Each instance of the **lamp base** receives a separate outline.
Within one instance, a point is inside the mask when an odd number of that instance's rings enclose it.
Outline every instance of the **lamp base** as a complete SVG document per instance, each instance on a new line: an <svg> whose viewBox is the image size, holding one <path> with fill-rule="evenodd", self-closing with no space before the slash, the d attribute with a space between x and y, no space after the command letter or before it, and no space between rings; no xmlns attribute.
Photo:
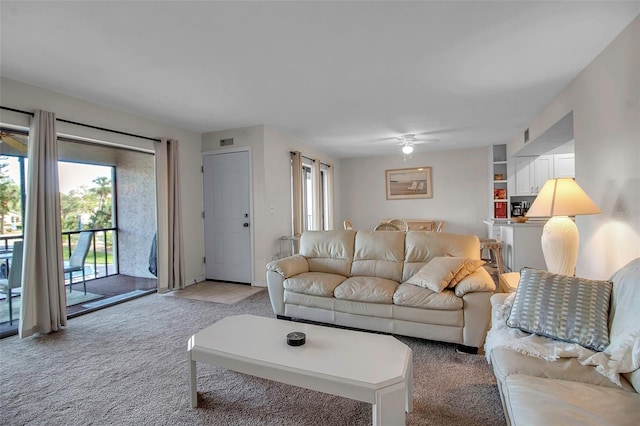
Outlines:
<svg viewBox="0 0 640 426"><path fill-rule="evenodd" d="M573 220L566 216L553 216L544 226L541 241L542 249L546 265L549 272L565 275L574 276L578 255L579 237L578 230Z"/></svg>

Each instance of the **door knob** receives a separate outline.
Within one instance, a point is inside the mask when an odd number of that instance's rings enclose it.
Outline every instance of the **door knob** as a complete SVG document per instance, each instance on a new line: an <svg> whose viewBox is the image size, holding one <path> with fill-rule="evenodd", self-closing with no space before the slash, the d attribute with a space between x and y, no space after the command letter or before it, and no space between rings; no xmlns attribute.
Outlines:
<svg viewBox="0 0 640 426"><path fill-rule="evenodd" d="M245 223L247 222L243 223L243 227L246 227L244 228L249 227L249 223Z"/></svg>

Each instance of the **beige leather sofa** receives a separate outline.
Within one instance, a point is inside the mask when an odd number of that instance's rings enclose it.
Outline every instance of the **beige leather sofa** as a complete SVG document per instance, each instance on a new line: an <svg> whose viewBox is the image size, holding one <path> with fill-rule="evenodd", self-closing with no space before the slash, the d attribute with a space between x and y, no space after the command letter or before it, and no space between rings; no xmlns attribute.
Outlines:
<svg viewBox="0 0 640 426"><path fill-rule="evenodd" d="M305 231L300 240L299 254L267 264L268 291L274 312L278 317L301 319L459 344L463 350L474 352L482 345L490 322L490 298L496 288L493 280L484 269L480 268L453 288L437 293L422 287L404 283L434 257L447 255L476 259L480 258L480 244L477 236L431 232L399 232L335 231Z"/></svg>
<svg viewBox="0 0 640 426"><path fill-rule="evenodd" d="M491 349L491 361L497 380L507 420L510 425L640 425L640 368L620 375L620 386L598 372L594 366L580 364L576 358L561 358L555 361L547 361L502 347ZM621 269L612 277L613 287L610 305L609 326L610 347L623 345L635 336L636 345L638 345L640 326L640 257ZM495 319L508 294L496 294L491 299Z"/></svg>

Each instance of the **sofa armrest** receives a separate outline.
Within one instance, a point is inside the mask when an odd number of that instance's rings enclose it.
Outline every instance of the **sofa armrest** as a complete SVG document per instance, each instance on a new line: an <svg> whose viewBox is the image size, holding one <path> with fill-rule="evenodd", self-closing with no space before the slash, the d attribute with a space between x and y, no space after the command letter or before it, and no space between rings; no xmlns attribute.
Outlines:
<svg viewBox="0 0 640 426"><path fill-rule="evenodd" d="M482 347L491 321L491 305L489 300L492 294L489 292L472 292L464 295L463 300L463 313L464 317L463 336L463 345L478 348Z"/></svg>
<svg viewBox="0 0 640 426"><path fill-rule="evenodd" d="M474 272L463 279L454 287L455 296L462 297L468 293L477 292L495 292L496 287L492 277L482 266Z"/></svg>
<svg viewBox="0 0 640 426"><path fill-rule="evenodd" d="M267 280L267 284L269 296L274 313L276 315L284 316L284 288L283 283L285 279L282 275L274 271L267 271L266 276Z"/></svg>
<svg viewBox="0 0 640 426"><path fill-rule="evenodd" d="M272 271L282 275L285 279L302 273L309 272L309 268L307 260L304 256L298 254L270 262L266 266L267 271Z"/></svg>
<svg viewBox="0 0 640 426"><path fill-rule="evenodd" d="M498 321L502 321L503 325L505 321L505 315L503 306L507 297L509 297L511 293L497 293L492 295L490 299L491 307L491 329L495 329Z"/></svg>
<svg viewBox="0 0 640 426"><path fill-rule="evenodd" d="M302 273L309 272L308 262L304 256L298 254L271 262L266 265L266 274L268 291L273 310L276 315L285 316L284 297L284 281L288 278Z"/></svg>

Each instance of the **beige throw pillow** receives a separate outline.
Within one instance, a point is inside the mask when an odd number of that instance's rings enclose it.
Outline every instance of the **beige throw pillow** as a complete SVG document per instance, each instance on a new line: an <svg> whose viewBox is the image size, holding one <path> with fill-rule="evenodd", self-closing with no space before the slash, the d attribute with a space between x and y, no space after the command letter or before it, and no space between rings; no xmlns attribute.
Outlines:
<svg viewBox="0 0 640 426"><path fill-rule="evenodd" d="M466 259L464 264L449 283L447 288L452 288L456 286L460 281L469 275L473 273L479 268L485 264L485 260L473 259Z"/></svg>
<svg viewBox="0 0 640 426"><path fill-rule="evenodd" d="M436 292L440 292L447 287L449 283L464 266L467 259L460 257L450 257L435 257L408 280L405 283L416 285L430 290Z"/></svg>

